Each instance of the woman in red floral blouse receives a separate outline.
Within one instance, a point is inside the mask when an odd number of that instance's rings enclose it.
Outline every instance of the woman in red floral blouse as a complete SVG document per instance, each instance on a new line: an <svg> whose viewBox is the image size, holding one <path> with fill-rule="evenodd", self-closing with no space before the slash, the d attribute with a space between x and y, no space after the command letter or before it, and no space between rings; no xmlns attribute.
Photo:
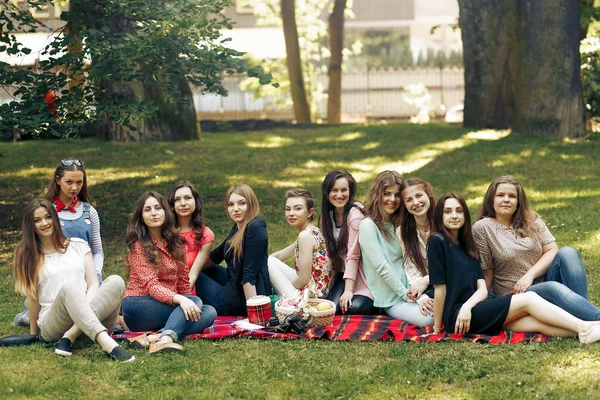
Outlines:
<svg viewBox="0 0 600 400"><path fill-rule="evenodd" d="M136 202L126 234L126 240L128 248L127 263L129 267L130 281L126 288L123 303L123 314L125 322L131 331L159 330L159 334L137 337L130 340L134 347L149 348L149 354L165 350L182 351L182 347L176 343L178 339L188 334L199 333L213 324L217 311L211 306L203 305L201 299L190 294L189 279L182 240L175 226L175 219L164 197L158 193L150 191L143 194Z"/></svg>

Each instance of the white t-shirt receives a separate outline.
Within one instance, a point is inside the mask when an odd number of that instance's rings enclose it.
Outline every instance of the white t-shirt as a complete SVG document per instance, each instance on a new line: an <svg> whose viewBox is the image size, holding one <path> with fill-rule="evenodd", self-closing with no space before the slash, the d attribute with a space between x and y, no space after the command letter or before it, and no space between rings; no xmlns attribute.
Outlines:
<svg viewBox="0 0 600 400"><path fill-rule="evenodd" d="M83 239L75 238L71 238L68 247L64 253L56 252L44 255L44 263L38 285L38 295L40 306L40 311L38 319L38 327L42 326L46 316L52 305L60 289L66 284L76 285L86 292L87 286L85 279L85 268L84 261L85 255L91 251L90 247Z"/></svg>

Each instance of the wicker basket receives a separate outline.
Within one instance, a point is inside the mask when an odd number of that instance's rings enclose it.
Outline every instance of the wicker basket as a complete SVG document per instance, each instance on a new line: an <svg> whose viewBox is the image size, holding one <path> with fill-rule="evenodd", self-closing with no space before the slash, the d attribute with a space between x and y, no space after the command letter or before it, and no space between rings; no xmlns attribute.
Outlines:
<svg viewBox="0 0 600 400"><path fill-rule="evenodd" d="M313 311L309 312L309 316L313 317L309 327L322 326L328 326L332 324L335 315L336 309L335 303L331 301L324 299L308 299L308 305L316 305L322 302L328 303L331 307L330 309L323 311ZM286 317L292 314L296 310L294 309L284 308L279 306L279 301L275 305L275 309L277 317L282 324Z"/></svg>

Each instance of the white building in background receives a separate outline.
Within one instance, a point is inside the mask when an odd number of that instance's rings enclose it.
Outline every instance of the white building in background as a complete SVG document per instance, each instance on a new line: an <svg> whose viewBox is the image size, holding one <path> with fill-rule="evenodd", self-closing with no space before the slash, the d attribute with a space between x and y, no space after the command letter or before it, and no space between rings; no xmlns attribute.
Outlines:
<svg viewBox="0 0 600 400"><path fill-rule="evenodd" d="M420 55L432 50L436 53L442 51L448 54L452 51L462 52L462 44L460 31L457 27L459 10L457 0L353 0L353 8L354 18L345 18L345 31L350 33L363 31L399 31L407 34L414 62ZM230 7L224 14L234 22L234 28L230 30L224 30L223 34L232 39L230 46L237 50L247 52L257 58L280 58L285 57L285 46L283 32L280 27L268 27L256 26L257 19L254 15L252 6L242 0L238 0L239 4L235 7ZM432 32L433 27L439 27ZM326 20L327 15L321 17Z"/></svg>

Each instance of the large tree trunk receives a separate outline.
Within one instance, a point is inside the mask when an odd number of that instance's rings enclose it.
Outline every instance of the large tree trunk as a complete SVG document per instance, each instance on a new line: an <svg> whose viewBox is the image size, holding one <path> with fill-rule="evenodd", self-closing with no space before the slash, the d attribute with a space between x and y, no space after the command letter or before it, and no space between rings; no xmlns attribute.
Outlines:
<svg viewBox="0 0 600 400"><path fill-rule="evenodd" d="M298 40L298 34L295 16L295 0L281 0L281 14L286 47L287 63L291 91L294 108L295 118L297 122L302 123L310 122L310 109L307 100L303 77L300 52Z"/></svg>
<svg viewBox="0 0 600 400"><path fill-rule="evenodd" d="M175 103L168 101L162 92L157 86L135 82L110 81L102 83L107 92L107 96L114 96L131 100L137 103L144 101L150 102L159 109L153 118L136 121L132 124L135 130L107 118L97 131L97 136L102 139L125 142L136 141L167 141L197 139L200 134L199 125L193 101L193 95L188 83L182 76L179 81L170 85L171 90L169 94L174 99ZM110 28L113 32L117 31L125 33L133 29L132 22L121 18L116 18L111 21Z"/></svg>
<svg viewBox="0 0 600 400"><path fill-rule="evenodd" d="M525 0L517 3L522 21L520 35L521 39L518 43L518 52L520 60L519 73L516 81L515 114L513 129L518 132L531 133L553 138L574 138L586 136L584 110L580 73L579 37L580 19L580 8L578 0Z"/></svg>
<svg viewBox="0 0 600 400"><path fill-rule="evenodd" d="M459 20L462 35L465 78L465 95L464 126L472 128L492 128L503 129L509 127L512 122L512 82L514 78L516 63L513 46L515 40L515 27L518 23L517 13L512 1L505 0L482 2L475 0L459 0L460 13Z"/></svg>
<svg viewBox="0 0 600 400"><path fill-rule="evenodd" d="M342 62L343 58L342 54L343 46L344 18L344 12L346 8L347 0L335 0L333 10L329 17L329 31L331 56L328 70L329 82L328 87L327 124L339 124L341 121L341 104L342 72Z"/></svg>
<svg viewBox="0 0 600 400"><path fill-rule="evenodd" d="M471 128L491 128L502 129L511 127L515 132L541 135L550 138L577 137L585 135L583 104L579 71L579 0L538 0L483 2L475 0L459 0L460 14L459 21L461 26L464 49L465 79L465 99L464 126Z"/></svg>
<svg viewBox="0 0 600 400"><path fill-rule="evenodd" d="M97 136L102 139L122 142L169 141L198 139L200 134L199 125L193 102L192 93L187 81L183 78L173 86L170 94L175 98L182 99L175 103L167 102L160 91L154 86L137 82L126 83L122 82L111 82L107 88L111 94L137 101L150 101L159 109L155 117L150 119L145 119L134 123L135 130L129 129L128 127L107 119L97 132Z"/></svg>

